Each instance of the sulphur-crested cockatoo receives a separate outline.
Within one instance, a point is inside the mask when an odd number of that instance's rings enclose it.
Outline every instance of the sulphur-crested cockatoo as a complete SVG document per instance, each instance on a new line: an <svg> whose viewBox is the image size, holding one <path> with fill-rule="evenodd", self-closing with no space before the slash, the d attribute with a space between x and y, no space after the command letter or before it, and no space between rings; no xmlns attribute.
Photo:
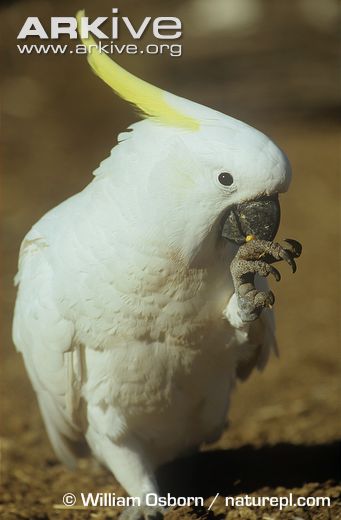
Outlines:
<svg viewBox="0 0 341 520"><path fill-rule="evenodd" d="M279 222L278 193L286 191L290 181L290 166L284 153L266 136L250 126L216 111L168 93L137 78L92 47L87 58L95 73L120 96L138 107L145 118L118 136L118 144L95 172L93 181L84 189L44 215L31 229L22 243L16 281L18 288L13 330L14 342L21 353L37 396L50 440L58 457L69 466L74 466L80 448L86 444L94 456L109 468L128 493L141 499L141 507L127 512L128 517L158 516L160 508L144 506L148 493L159 493L154 472L159 465L219 437L224 427L231 392L238 377L245 379L254 367L263 368L274 344L273 297L262 277L254 284L254 276L280 275L271 263L285 258L294 268L300 247L295 241L288 241L284 247L273 241ZM95 45L90 36L84 44Z"/></svg>

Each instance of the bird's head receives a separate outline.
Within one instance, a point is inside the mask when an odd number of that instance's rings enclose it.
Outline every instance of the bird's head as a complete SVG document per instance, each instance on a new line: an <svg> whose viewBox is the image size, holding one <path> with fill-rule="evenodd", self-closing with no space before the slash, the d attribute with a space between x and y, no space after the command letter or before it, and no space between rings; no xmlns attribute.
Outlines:
<svg viewBox="0 0 341 520"><path fill-rule="evenodd" d="M244 123L214 110L166 92L134 76L119 66L105 54L99 52L92 37L82 42L90 49L87 58L95 73L121 97L132 103L139 109L144 121L132 125L131 130L120 135L117 151L132 167L126 167L124 185L133 187L141 202L145 201L143 216L148 225L157 218L165 234L169 236L172 243L195 252L205 240L215 244L222 236L238 244L253 236L272 241L279 227L280 215L278 194L287 190L291 175L290 165L284 153L264 134ZM84 13L78 13L78 20L82 17Z"/></svg>

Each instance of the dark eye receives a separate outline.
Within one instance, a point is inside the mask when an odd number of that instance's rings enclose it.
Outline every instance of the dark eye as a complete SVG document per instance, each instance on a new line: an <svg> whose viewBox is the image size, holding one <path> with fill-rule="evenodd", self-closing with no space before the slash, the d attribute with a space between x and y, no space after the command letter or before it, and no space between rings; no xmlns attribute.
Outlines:
<svg viewBox="0 0 341 520"><path fill-rule="evenodd" d="M229 186L233 184L233 178L231 174L227 172L224 172L219 174L218 179L221 184L225 186Z"/></svg>

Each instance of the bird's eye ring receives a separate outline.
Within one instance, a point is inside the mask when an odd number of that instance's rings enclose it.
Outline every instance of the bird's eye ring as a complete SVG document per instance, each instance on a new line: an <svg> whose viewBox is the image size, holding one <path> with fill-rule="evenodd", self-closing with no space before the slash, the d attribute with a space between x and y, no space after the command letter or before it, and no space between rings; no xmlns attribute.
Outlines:
<svg viewBox="0 0 341 520"><path fill-rule="evenodd" d="M226 172L223 172L218 175L218 180L220 183L221 184L225 186L230 186L232 185L234 181L232 176L230 173Z"/></svg>

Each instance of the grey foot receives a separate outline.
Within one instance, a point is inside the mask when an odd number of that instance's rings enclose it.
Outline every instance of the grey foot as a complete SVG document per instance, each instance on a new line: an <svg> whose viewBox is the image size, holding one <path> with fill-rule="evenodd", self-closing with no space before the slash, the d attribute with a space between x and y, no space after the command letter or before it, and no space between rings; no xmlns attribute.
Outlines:
<svg viewBox="0 0 341 520"><path fill-rule="evenodd" d="M297 241L290 239L286 239L284 248L278 243L258 239L254 239L242 245L239 249L231 264L231 270L235 291L241 311L243 321L247 322L256 320L264 308L271 308L275 300L273 293L271 291L267 292L259 291L255 288L254 279L256 274L265 277L271 274L278 282L281 278L279 271L270 264L283 260L287 262L292 269L293 273L296 271L296 264L294 259L300 256L303 247Z"/></svg>
<svg viewBox="0 0 341 520"><path fill-rule="evenodd" d="M120 516L120 520L163 520L166 509L160 506L152 506L142 505L140 506L132 506L127 508L122 512Z"/></svg>

